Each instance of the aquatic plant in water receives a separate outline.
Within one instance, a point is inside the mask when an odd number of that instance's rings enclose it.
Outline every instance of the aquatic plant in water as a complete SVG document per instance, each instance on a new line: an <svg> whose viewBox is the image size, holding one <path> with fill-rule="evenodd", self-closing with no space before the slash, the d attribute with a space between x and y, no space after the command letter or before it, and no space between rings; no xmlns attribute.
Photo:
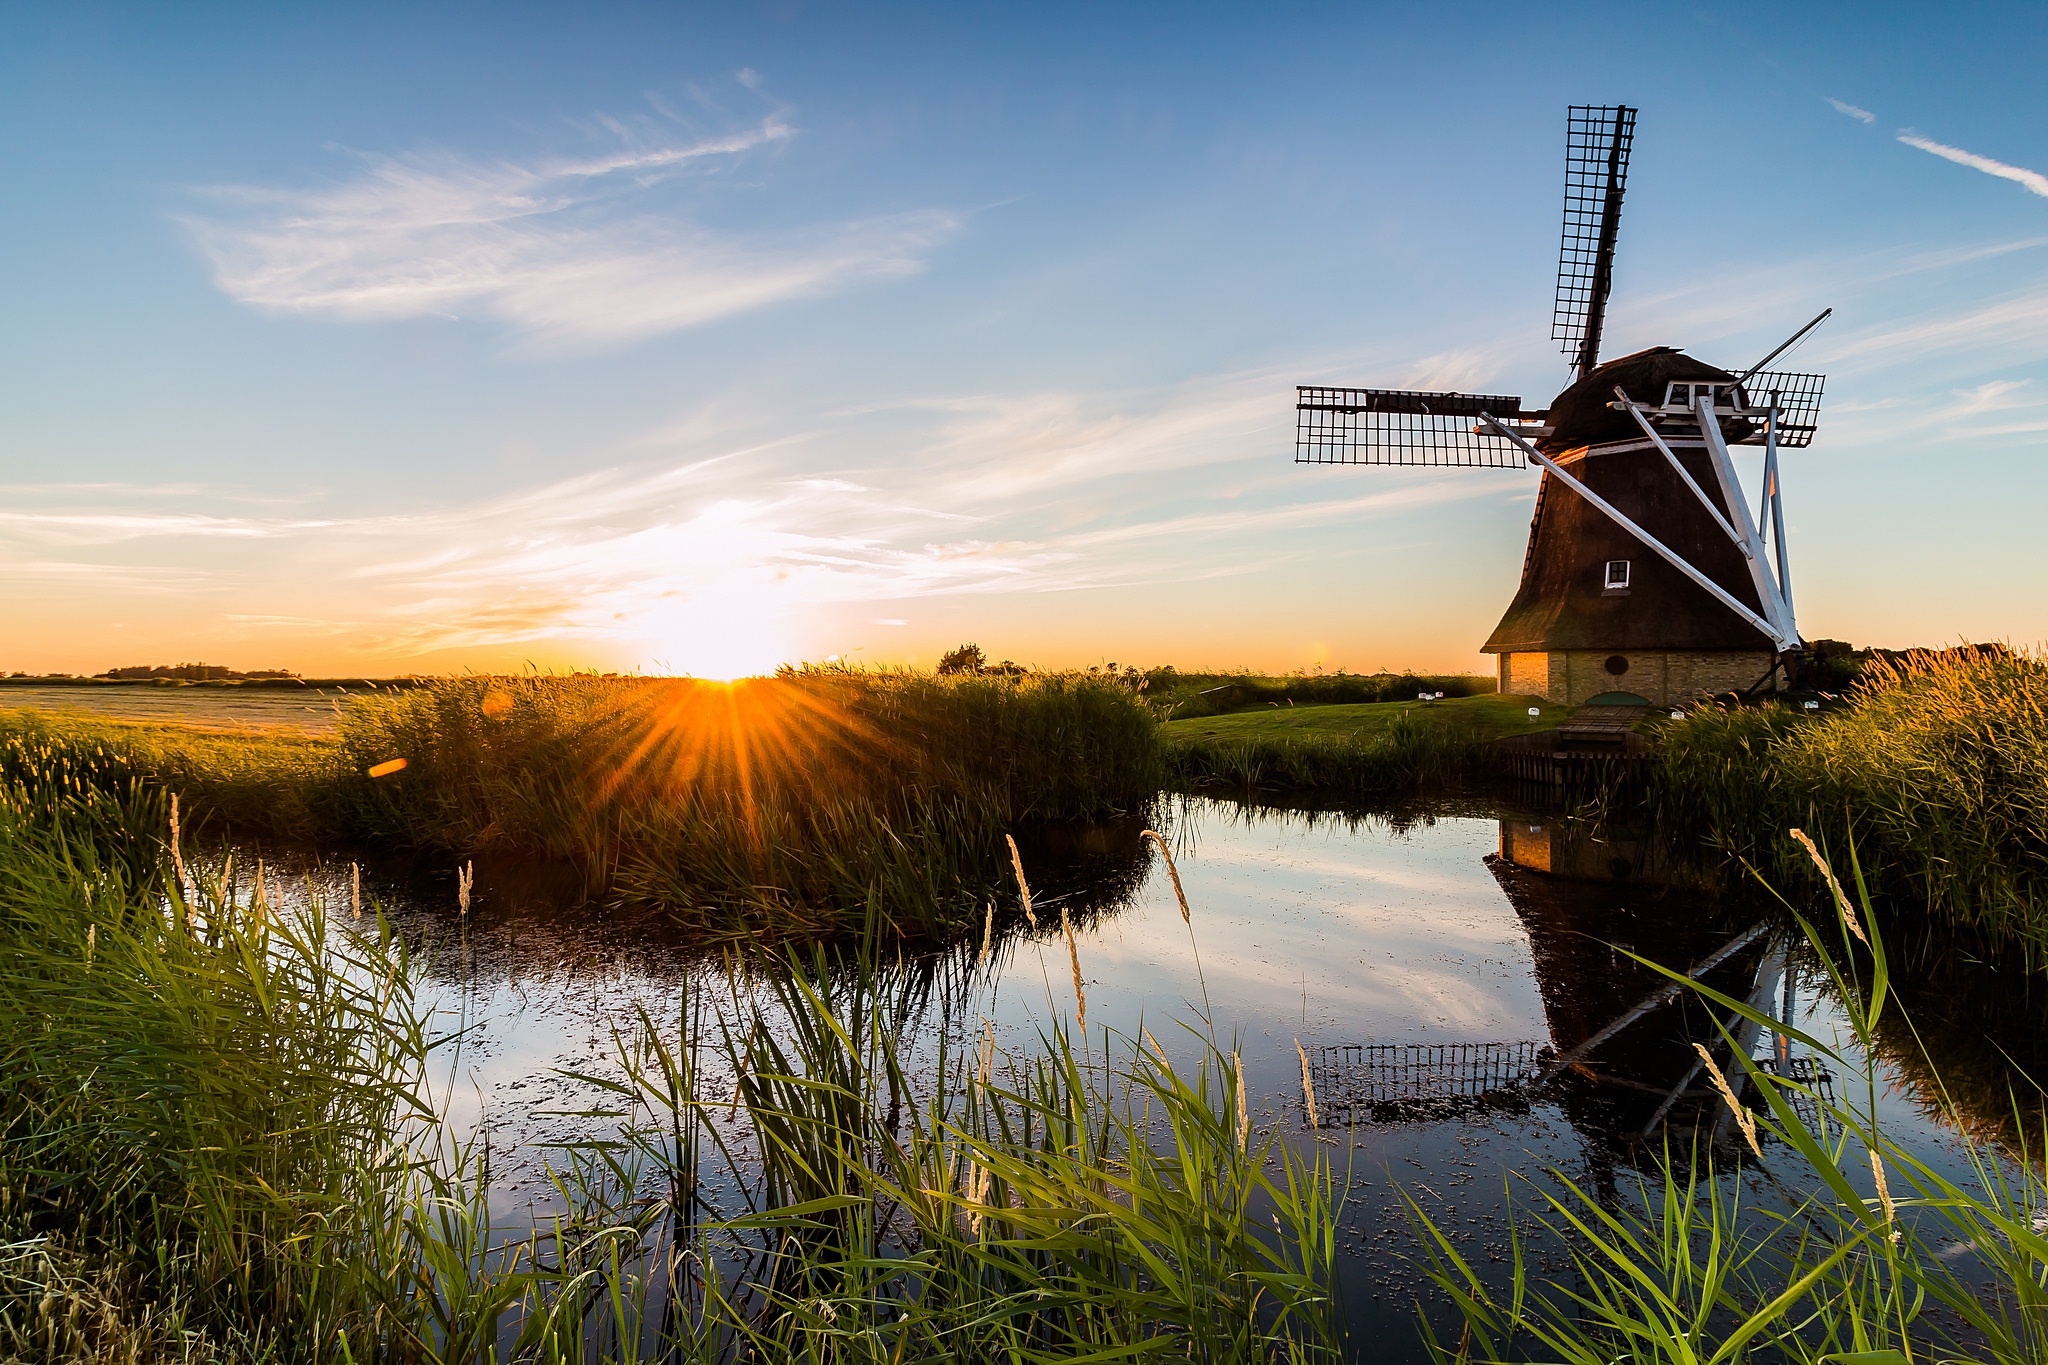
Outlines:
<svg viewBox="0 0 2048 1365"><path fill-rule="evenodd" d="M1607 1365L1611 1361L1881 1363L1948 1360L2035 1362L2048 1357L2047 1153L2008 1153L1964 1137L1962 1179L1896 1141L1881 1123L1876 1069L1866 1066L1864 1092L1838 1101L1818 1086L1760 1063L1738 1046L1732 1053L1747 1100L1716 1070L1724 1106L1744 1144L1665 1151L1630 1196L1606 1197L1553 1170L1551 1190L1531 1183L1506 1282L1471 1263L1418 1203L1409 1203L1433 1281L1454 1308L1458 1334L1448 1341L1424 1318L1422 1330L1435 1360L1464 1363L1540 1359ZM1839 1070L1876 1053L1888 1011L1895 1014L1890 965L1862 869L1852 858L1854 899L1810 841L1787 840L1813 862L1829 888L1830 925L1795 916L1813 959L1828 977L1851 1030L1847 1043L1813 1037L1742 1001L1658 967L1726 1012L1725 1042L1743 1022L1788 1036ZM1747 1203L1737 1172L1762 1137L1793 1158L1775 1181L1784 1206ZM1530 1250L1538 1240L1568 1248L1570 1275L1545 1278Z"/></svg>

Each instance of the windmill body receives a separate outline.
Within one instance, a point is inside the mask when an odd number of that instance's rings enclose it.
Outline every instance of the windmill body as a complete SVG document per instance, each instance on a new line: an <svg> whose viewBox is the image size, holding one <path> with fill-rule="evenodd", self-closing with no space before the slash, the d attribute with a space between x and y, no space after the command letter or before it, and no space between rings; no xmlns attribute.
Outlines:
<svg viewBox="0 0 2048 1365"><path fill-rule="evenodd" d="M1774 671L1776 643L1546 470L1541 478L1519 589L1482 651L1498 656L1501 691L1574 704L1617 690L1666 706L1700 695L1749 689ZM1740 516L1723 491L1695 419L1669 414L1691 429L1662 433L1694 487L1689 487L1628 414L1610 408L1615 389L1662 398L1671 383L1733 383L1733 375L1672 349L1661 347L1601 364L1552 403L1548 416L1552 431L1533 442L1590 490L1655 536L1759 617L1766 610L1740 546L1722 529ZM1723 424L1724 437L1747 436L1734 419Z"/></svg>
<svg viewBox="0 0 2048 1365"><path fill-rule="evenodd" d="M1576 379L1545 411L1524 413L1518 397L1302 386L1298 391L1298 461L1542 470L1519 589L1483 650L1498 656L1500 690L1574 705L1610 693L1667 706L1706 694L1781 687L1802 652L1792 606L1778 478L1778 451L1808 445L1815 429L1822 377L1764 370L1761 363L1738 375L1664 346L1600 363L1598 351L1635 110L1576 106L1569 116L1565 229L1554 332L1574 361ZM1762 509L1751 518L1729 451L1738 443L1766 448Z"/></svg>

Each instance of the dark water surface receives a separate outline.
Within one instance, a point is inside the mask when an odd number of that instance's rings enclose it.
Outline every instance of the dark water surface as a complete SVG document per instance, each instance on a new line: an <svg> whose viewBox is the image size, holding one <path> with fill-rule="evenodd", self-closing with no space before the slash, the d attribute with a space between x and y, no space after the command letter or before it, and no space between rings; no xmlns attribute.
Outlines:
<svg viewBox="0 0 2048 1365"><path fill-rule="evenodd" d="M976 970L971 949L936 962L918 1036L972 1039L992 1019L1001 1045L1032 1052L1038 1031L1076 1010L1059 903L1073 911L1087 998L1089 1046L1101 1057L1105 1030L1130 1040L1147 1028L1171 1051L1189 1052L1183 1020L1238 1040L1255 1100L1255 1124L1303 1147L1319 1141L1348 1186L1343 1289L1364 1359L1420 1359L1415 1302L1426 1294L1403 1196L1415 1198L1477 1262L1505 1270L1509 1185L1523 1205L1554 1169L1587 1189L1626 1199L1666 1132L1679 1144L1726 1127L1718 1102L1683 1099L1649 1143L1641 1135L1693 1060L1690 1042L1717 1036L1697 1003L1656 1010L1556 1083L1533 1092L1524 1083L1548 1057L1579 1044L1662 982L1623 950L1688 967L1757 922L1762 910L1663 887L1646 846L1593 836L1552 819L1475 808L1402 818L1333 816L1196 800L1177 805L1169 829L1192 916L1185 925L1163 863L1130 825L1077 833L1027 856L1042 929L1001 936L988 969ZM431 977L432 999L467 1033L447 1062L446 1099L457 1122L491 1130L494 1211L512 1228L553 1207L537 1143L589 1133L595 1089L560 1073L614 1074L614 1030L631 1027L636 1005L671 1022L686 983L726 990L726 967L664 936L660 922L562 906L556 890L523 873L482 870L474 909L458 921L451 868L376 888L439 947ZM1758 941L1710 979L1825 1038L1840 1020L1809 972ZM1899 1073L1877 1066L1878 1112L1903 1140L1959 1173L1955 1143ZM1737 1174L1765 1204L1782 1197L1772 1181L1807 1184L1781 1149ZM1811 1063L1767 1031L1742 1041L1781 1066ZM1324 1128L1308 1128L1301 1055L1309 1057ZM713 1070L704 1083L716 1100L731 1095L731 1076ZM1828 1082L1860 1094L1864 1076L1837 1073ZM345 899L346 868L328 884Z"/></svg>

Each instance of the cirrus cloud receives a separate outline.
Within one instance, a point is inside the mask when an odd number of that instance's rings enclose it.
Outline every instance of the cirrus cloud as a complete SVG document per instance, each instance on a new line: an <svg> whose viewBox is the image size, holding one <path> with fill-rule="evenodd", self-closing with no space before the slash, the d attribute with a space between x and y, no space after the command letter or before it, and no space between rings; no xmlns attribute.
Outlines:
<svg viewBox="0 0 2048 1365"><path fill-rule="evenodd" d="M750 152L789 140L794 131L778 114L736 133L683 145L637 147L583 160L480 162L445 153L365 158L360 175L319 189L218 186L204 192L213 210L183 219L209 260L217 287L233 299L265 310L365 321L426 317L482 317L504 323L544 347L581 348L640 339L869 279L913 274L962 224L959 214L931 208L820 224L793 231L741 235L700 225L655 192L686 172L715 170Z"/></svg>

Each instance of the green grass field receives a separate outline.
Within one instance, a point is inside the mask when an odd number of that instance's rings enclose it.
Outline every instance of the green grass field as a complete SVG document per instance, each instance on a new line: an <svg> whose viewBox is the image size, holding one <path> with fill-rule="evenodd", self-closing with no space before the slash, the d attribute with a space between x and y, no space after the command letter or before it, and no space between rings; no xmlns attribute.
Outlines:
<svg viewBox="0 0 2048 1365"><path fill-rule="evenodd" d="M1328 738L1348 739L1384 731L1403 715L1412 715L1419 723L1468 728L1487 740L1553 728L1570 712L1568 708L1521 696L1477 695L1424 704L1412 700L1374 703L1269 707L1164 723L1160 735L1170 743L1293 740ZM1531 706L1541 707L1543 715L1533 718L1527 714Z"/></svg>
<svg viewBox="0 0 2048 1365"><path fill-rule="evenodd" d="M1486 773L1495 739L1556 726L1569 712L1525 697L1484 694L1425 704L1413 701L1270 707L1165 723L1159 730L1169 780L1183 788L1223 786L1245 791L1270 790L1317 791L1352 801L1397 799ZM1530 717L1530 706L1540 706L1541 715Z"/></svg>

